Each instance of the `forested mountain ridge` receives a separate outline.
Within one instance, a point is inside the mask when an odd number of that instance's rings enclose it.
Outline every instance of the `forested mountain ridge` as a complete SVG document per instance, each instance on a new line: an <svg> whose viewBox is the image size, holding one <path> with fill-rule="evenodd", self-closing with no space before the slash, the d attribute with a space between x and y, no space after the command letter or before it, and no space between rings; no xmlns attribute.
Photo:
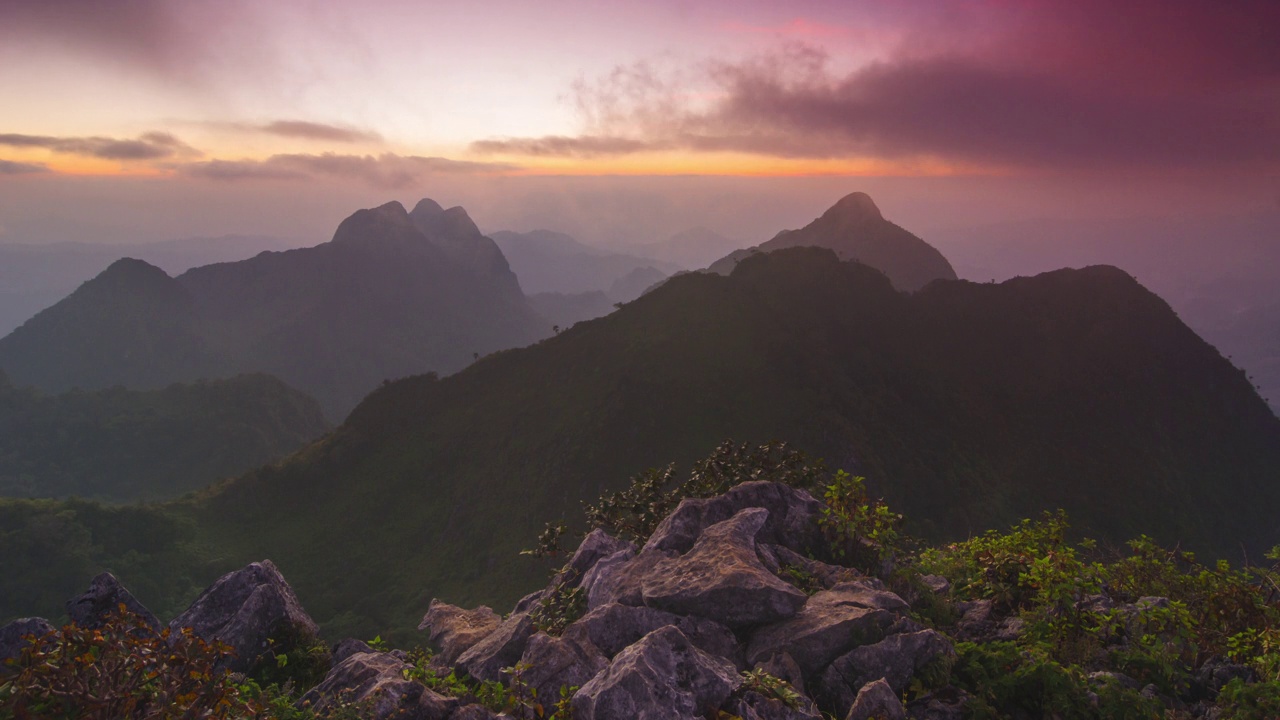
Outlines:
<svg viewBox="0 0 1280 720"><path fill-rule="evenodd" d="M118 502L151 501L176 497L281 457L318 438L329 428L316 401L268 375L246 375L229 379L172 385L155 391L133 391L118 387L93 392L75 391L50 397L28 388L14 388L0 372L0 497L78 497Z"/></svg>
<svg viewBox="0 0 1280 720"><path fill-rule="evenodd" d="M353 214L340 225L331 242L309 248L263 253L247 260L197 267L173 278L139 260L119 261L60 303L40 313L0 341L0 364L17 383L56 393L74 387L96 389L121 384L134 388L156 388L172 382L266 371L317 397L329 417L339 419L380 381L430 371L452 373L491 351L528 344L549 334L550 326L531 309L496 245L477 230L462 208L443 209L426 199L410 214L397 202Z"/></svg>

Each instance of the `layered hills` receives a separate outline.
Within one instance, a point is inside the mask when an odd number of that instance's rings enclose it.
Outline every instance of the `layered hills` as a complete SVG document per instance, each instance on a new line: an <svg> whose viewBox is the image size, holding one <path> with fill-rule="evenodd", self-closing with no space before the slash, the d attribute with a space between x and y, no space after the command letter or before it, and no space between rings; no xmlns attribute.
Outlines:
<svg viewBox="0 0 1280 720"><path fill-rule="evenodd" d="M328 632L364 634L414 626L431 596L467 603L507 603L541 584L544 567L519 556L547 519L576 517L579 502L624 484L629 475L671 460L687 465L724 440L789 439L793 446L868 478L870 488L915 521L912 531L930 538L957 538L1064 507L1078 528L1106 545L1143 533L1219 556L1256 553L1276 542L1280 424L1239 370L1184 325L1164 302L1115 267L1062 270L994 285L941 280L911 295L898 292L880 270L838 259L830 250L799 248L747 256L727 275L682 275L606 317L576 326L532 347L493 354L450 377L420 376L389 383L368 396L335 432L281 464L251 472L188 503L138 510L163 530L164 545L142 538L115 542L109 551L41 546L42 558L73 556L65 567L115 569L122 554L150 559L128 582L153 594L142 599L155 607L180 607L179 592L250 559L271 555ZM56 507L15 507L0 508L10 534L0 567L6 577L20 577L30 554L19 540L58 517ZM62 598L84 580L81 575L8 589L0 615L41 613L40 593ZM115 537L109 514L80 507L77 532Z"/></svg>
<svg viewBox="0 0 1280 720"><path fill-rule="evenodd" d="M736 263L751 254L793 247L813 246L831 249L843 260L854 260L885 272L896 289L914 292L935 279L957 279L956 274L947 259L935 248L901 227L885 219L871 198L863 192L855 192L844 197L813 222L798 230L784 230L762 245L735 251L711 264L709 270L727 275Z"/></svg>
<svg viewBox="0 0 1280 720"><path fill-rule="evenodd" d="M533 312L498 247L480 232L461 207L445 210L431 200L422 200L411 213L395 202L353 214L340 225L331 241L315 247L260 254L247 260L196 267L174 278L140 260L122 260L0 341L0 365L16 383L57 393L77 386L87 390L121 385L141 389L161 387L172 382L267 371L318 398L329 418L340 418L380 381L430 371L450 373L495 350L528 344L549 334L550 324Z"/></svg>
<svg viewBox="0 0 1280 720"><path fill-rule="evenodd" d="M175 385L156 391L132 391L119 387L93 392L75 391L53 397L14 387L0 373L0 497L79 497L113 501L155 500L175 497L277 459L316 439L329 428L316 401L267 375L248 375L227 379Z"/></svg>

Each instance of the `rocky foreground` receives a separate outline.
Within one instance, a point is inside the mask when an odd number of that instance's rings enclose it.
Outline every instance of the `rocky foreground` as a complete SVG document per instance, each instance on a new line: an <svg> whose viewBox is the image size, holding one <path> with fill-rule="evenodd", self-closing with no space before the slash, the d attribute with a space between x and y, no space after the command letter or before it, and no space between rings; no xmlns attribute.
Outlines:
<svg viewBox="0 0 1280 720"><path fill-rule="evenodd" d="M831 554L820 520L825 506L806 491L778 483L746 482L715 498L683 500L640 547L595 529L546 588L524 598L505 617L485 606L468 610L433 600L421 624L436 652L410 654L349 638L321 651L328 673L292 703L304 716L476 720L499 717L551 717L584 720L733 718L771 720L970 717L977 714L974 696L951 681L959 642L1010 643L1026 633L1025 621L991 599L952 603L950 582L939 575L918 575L905 592L892 593L881 579L812 558ZM319 631L273 563L264 560L222 577L167 626L169 639L189 628L196 636L231 647L218 664L223 672L258 674L317 641ZM1193 683L1176 694L1117 672L1092 672L1083 700L1085 716L1097 713L1101 696L1126 691L1137 701L1187 717L1226 718L1211 700L1231 679L1255 680L1253 669L1218 658L1201 663ZM134 633L162 634L164 626L108 573L93 580L88 592L67 602L68 616L79 627L94 628L123 609L136 618ZM1171 604L1166 598L1147 597L1125 604L1102 593L1080 597L1076 607L1098 608L1123 625ZM0 658L20 658L33 637L57 632L43 619L22 619L0 628ZM927 627L926 615L951 621ZM1122 631L1106 642L1130 643Z"/></svg>

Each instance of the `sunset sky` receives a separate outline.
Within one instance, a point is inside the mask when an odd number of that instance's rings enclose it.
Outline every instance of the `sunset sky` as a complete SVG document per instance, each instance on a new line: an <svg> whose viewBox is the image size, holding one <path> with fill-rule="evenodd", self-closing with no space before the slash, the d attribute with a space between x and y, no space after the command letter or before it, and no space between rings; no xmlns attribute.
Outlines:
<svg viewBox="0 0 1280 720"><path fill-rule="evenodd" d="M698 223L759 242L857 188L871 191L889 215L925 228L1041 216L1260 211L1280 206L1280 2L1001 0L730 2L552 0L472 3L195 0L0 0L0 242L121 241L239 232L323 239L341 217L362 206L429 195L446 204L465 204L485 230L547 226L582 232L594 241L635 240Z"/></svg>

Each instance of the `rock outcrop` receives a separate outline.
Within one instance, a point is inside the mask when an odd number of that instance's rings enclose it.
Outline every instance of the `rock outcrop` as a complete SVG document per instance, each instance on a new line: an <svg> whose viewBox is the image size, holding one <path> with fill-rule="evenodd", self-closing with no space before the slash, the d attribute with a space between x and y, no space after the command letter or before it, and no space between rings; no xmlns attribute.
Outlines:
<svg viewBox="0 0 1280 720"><path fill-rule="evenodd" d="M749 720L818 720L821 710L843 718L856 704L862 717L907 713L898 696L912 679L923 677L926 691L945 683L954 653L948 639L910 619L908 603L875 578L821 560L821 505L807 492L777 483L747 482L718 497L684 501L659 526L640 550L597 529L588 535L564 569L545 588L524 598L500 625L488 607L470 611L433 601L422 626L442 652L434 660L478 680L519 681L547 709L566 692L578 720L629 720L633 718L701 718L723 713ZM570 615L556 618L564 629L558 637L537 629L534 617L552 607ZM580 616L549 600L574 589L586 598ZM478 640L453 660L464 628L471 628L471 617L482 618ZM482 711L467 705L452 720ZM793 585L806 575L809 594ZM943 709L951 707L944 698L933 703Z"/></svg>
<svg viewBox="0 0 1280 720"><path fill-rule="evenodd" d="M175 632L188 627L207 641L218 640L231 646L237 655L228 662L228 667L237 671L245 671L251 668L265 651L286 652L298 643L314 640L318 635L318 627L302 607L292 589L272 562L265 559L223 576L203 592L186 611L170 622L169 627Z"/></svg>
<svg viewBox="0 0 1280 720"><path fill-rule="evenodd" d="M67 601L66 608L69 620L84 628L98 628L102 626L106 617L118 613L121 609L136 616L157 635L163 627L158 618L144 606L109 572L105 572L93 578L87 591L83 594Z"/></svg>
<svg viewBox="0 0 1280 720"><path fill-rule="evenodd" d="M390 718L420 720L447 720L460 704L458 700L436 694L419 683L405 679L403 671L408 667L405 662L387 653L370 652L353 654L335 666L320 684L306 693L301 699L301 704L322 713L346 704L367 708L370 720L386 720Z"/></svg>
<svg viewBox="0 0 1280 720"><path fill-rule="evenodd" d="M11 658L18 657L24 647L28 644L28 639L32 636L39 637L56 630L45 618L32 617L16 619L0 627L0 664Z"/></svg>

